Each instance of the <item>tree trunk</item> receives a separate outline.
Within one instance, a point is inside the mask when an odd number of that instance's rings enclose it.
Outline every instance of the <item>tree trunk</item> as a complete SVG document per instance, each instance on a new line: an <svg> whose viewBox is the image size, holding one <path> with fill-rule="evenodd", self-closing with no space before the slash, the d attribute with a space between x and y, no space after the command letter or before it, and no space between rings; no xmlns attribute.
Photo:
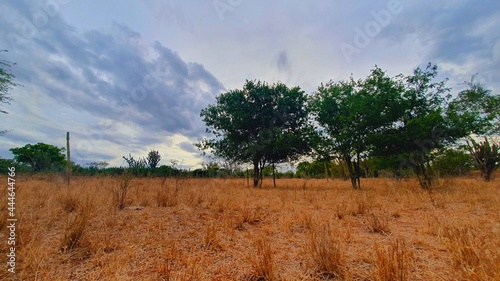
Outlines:
<svg viewBox="0 0 500 281"><path fill-rule="evenodd" d="M259 171L260 187L261 188L262 188L263 180L263 169L265 165L263 162L261 163L260 164Z"/></svg>
<svg viewBox="0 0 500 281"><path fill-rule="evenodd" d="M275 169L275 164L273 161L272 165L273 181L274 188L276 188L276 184Z"/></svg>
<svg viewBox="0 0 500 281"><path fill-rule="evenodd" d="M66 169L67 185L70 186L71 175L72 171L71 163L70 150L70 135L68 131L66 135L67 145L67 158Z"/></svg>
<svg viewBox="0 0 500 281"><path fill-rule="evenodd" d="M343 160L339 158L339 167L340 165L343 180L347 180L348 177L347 176L345 172L345 168L344 161L341 161Z"/></svg>
<svg viewBox="0 0 500 281"><path fill-rule="evenodd" d="M357 189L358 187L359 178L357 175L355 165L356 167L356 160L354 160L354 163L352 163L350 155L345 155L344 158L344 160L346 163L349 175L353 189Z"/></svg>
<svg viewBox="0 0 500 281"><path fill-rule="evenodd" d="M424 189L428 189L432 186L433 180L430 168L426 168L425 163L419 163L415 165L414 166L414 170L416 174L419 181L420 186Z"/></svg>
<svg viewBox="0 0 500 281"><path fill-rule="evenodd" d="M250 187L249 182L249 176L248 165L247 168L246 172L247 184L247 188L249 188Z"/></svg>
<svg viewBox="0 0 500 281"><path fill-rule="evenodd" d="M327 166L326 162L324 162L324 166L325 174L327 182L329 181L329 175Z"/></svg>
<svg viewBox="0 0 500 281"><path fill-rule="evenodd" d="M258 160L253 160L254 171L254 175L253 186L255 188L258 186L259 182L260 175L259 162Z"/></svg>
<svg viewBox="0 0 500 281"><path fill-rule="evenodd" d="M354 189L361 189L360 178L360 170L361 172L360 165L360 155L358 151L357 156L357 158L354 163L354 168L357 185L357 188Z"/></svg>

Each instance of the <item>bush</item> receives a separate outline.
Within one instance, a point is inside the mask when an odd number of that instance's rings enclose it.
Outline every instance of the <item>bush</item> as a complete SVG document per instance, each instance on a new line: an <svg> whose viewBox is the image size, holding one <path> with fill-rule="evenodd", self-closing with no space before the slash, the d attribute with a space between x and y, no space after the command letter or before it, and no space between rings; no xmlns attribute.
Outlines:
<svg viewBox="0 0 500 281"><path fill-rule="evenodd" d="M433 164L433 169L438 172L440 176L462 176L468 174L474 167L474 163L472 157L467 153L463 151L454 149L446 149L438 154Z"/></svg>

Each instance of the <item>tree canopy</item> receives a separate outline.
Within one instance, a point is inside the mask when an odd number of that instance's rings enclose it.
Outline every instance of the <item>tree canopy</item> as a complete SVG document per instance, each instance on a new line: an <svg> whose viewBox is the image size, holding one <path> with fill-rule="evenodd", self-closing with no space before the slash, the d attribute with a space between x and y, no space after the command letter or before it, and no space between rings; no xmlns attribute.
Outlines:
<svg viewBox="0 0 500 281"><path fill-rule="evenodd" d="M494 95L491 91L486 89L482 84L474 81L475 77L474 75L469 82L465 82L467 88L459 93L457 97L451 102L448 111L449 116L459 122L465 131L469 131L478 135L485 135L500 134L500 95Z"/></svg>
<svg viewBox="0 0 500 281"><path fill-rule="evenodd" d="M457 125L459 124L446 115L450 89L446 87L446 80L437 82L434 81L437 75L437 66L429 63L425 69L416 68L412 75L400 77L400 81L404 86L401 96L389 104L396 109L391 125L384 128L372 138L372 151L374 155L386 157L397 157L399 168L411 168L417 176L423 189L431 186L433 179L430 166L434 151L454 142L459 139L466 136L468 132Z"/></svg>
<svg viewBox="0 0 500 281"><path fill-rule="evenodd" d="M161 156L159 152L160 151L151 150L146 158L146 160L150 169L154 169L158 167L159 163L161 160Z"/></svg>
<svg viewBox="0 0 500 281"><path fill-rule="evenodd" d="M327 158L335 155L346 163L352 185L355 189L360 187L360 165L362 158L368 155L372 135L377 133L381 128L388 125L394 120L395 114L391 103L399 98L402 91L402 86L387 76L380 68L376 67L365 80L354 81L351 77L348 81L335 82L331 81L325 85L322 84L312 98L311 107L315 121L319 124L321 140L316 147L320 158Z"/></svg>
<svg viewBox="0 0 500 281"><path fill-rule="evenodd" d="M211 150L216 156L241 163L252 163L254 168L254 187L257 186L262 177L262 169L267 165L296 159L310 150L309 142L314 131L309 122L306 104L307 95L298 87L288 88L285 84L281 83L270 85L264 82L247 80L242 89L232 90L217 96L216 103L202 110L200 115L207 126L207 133L213 133L216 138L203 140L198 146L203 150Z"/></svg>
<svg viewBox="0 0 500 281"><path fill-rule="evenodd" d="M416 68L412 75L391 77L376 66L365 80L354 81L351 77L349 81L332 82L320 86L314 95L311 104L315 121L319 124L322 140L317 148L318 154L335 155L346 163L353 188L360 187L360 165L363 157L375 157L383 160L395 170L412 169L417 176L423 189L430 187L433 180L431 165L435 151L453 143L472 132L471 119L458 114L450 114L448 107L450 97L449 93L450 89L446 87L446 80L436 82L437 66L429 64L424 68Z"/></svg>
<svg viewBox="0 0 500 281"><path fill-rule="evenodd" d="M210 105L201 111L201 116L207 127L207 132L214 134L215 138L203 140L198 146L204 150L211 150L215 156L237 163L252 163L254 168L254 187L259 183L264 166L291 160L297 160L304 155L314 155L318 162L337 160L341 167L346 167L353 188L360 188L360 175L369 173L360 165L368 159L375 159L376 167L388 168L395 172L413 170L423 188L429 188L433 182L432 164L439 152L472 133L498 132L499 125L500 99L472 81L468 89L461 92L455 100L451 101L450 88L446 87L446 80L437 81L437 66L430 63L424 68L417 67L411 75L390 77L377 65L364 80L331 81L320 85L314 94L308 97L299 87L289 88L281 83L271 85L258 81L246 81L242 90L232 90L218 96L214 105Z"/></svg>
<svg viewBox="0 0 500 281"><path fill-rule="evenodd" d="M16 161L21 163L25 163L30 165L32 172L37 172L51 170L55 165L62 164L65 159L65 155L64 154L65 148L59 148L55 146L49 144L41 143L33 144L28 144L23 147L15 148L11 148L10 150L13 154Z"/></svg>

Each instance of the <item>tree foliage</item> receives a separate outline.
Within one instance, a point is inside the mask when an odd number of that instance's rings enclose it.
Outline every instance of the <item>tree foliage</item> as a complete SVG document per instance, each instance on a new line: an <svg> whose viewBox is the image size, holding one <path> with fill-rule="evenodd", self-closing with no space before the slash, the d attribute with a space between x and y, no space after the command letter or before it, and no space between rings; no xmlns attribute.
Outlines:
<svg viewBox="0 0 500 281"><path fill-rule="evenodd" d="M485 135L500 134L500 95L493 95L491 91L486 89L483 85L474 81L475 77L474 75L469 82L465 82L467 89L461 91L458 95L450 104L448 111L449 116L461 124L463 130L474 133L478 135Z"/></svg>
<svg viewBox="0 0 500 281"><path fill-rule="evenodd" d="M462 149L447 148L442 150L437 153L434 160L432 164L432 168L442 176L463 176L467 174L474 169L474 161L470 154Z"/></svg>
<svg viewBox="0 0 500 281"><path fill-rule="evenodd" d="M367 156L370 145L371 136L376 133L383 127L388 125L394 118L394 110L391 105L392 101L398 99L401 92L401 86L386 75L380 68L376 67L364 81L354 81L351 77L350 81L330 82L319 87L312 100L311 107L315 121L320 125L321 140L317 148L318 154L323 158L333 155L341 159L346 164L352 186L355 190L360 187L361 165L362 158Z"/></svg>
<svg viewBox="0 0 500 281"><path fill-rule="evenodd" d="M90 167L88 168L99 170L104 169L110 164L106 161L93 161L86 164Z"/></svg>
<svg viewBox="0 0 500 281"><path fill-rule="evenodd" d="M147 166L147 162L145 158L143 157L139 157L138 159L134 159L134 158L130 153L128 158L124 156L123 157L123 158L127 163L130 169L134 170L145 169Z"/></svg>
<svg viewBox="0 0 500 281"><path fill-rule="evenodd" d="M361 163L365 159L372 158L385 161L394 167L390 169L402 171L412 168L423 188L428 188L433 184L432 162L436 151L456 142L470 133L470 125L468 121L448 114L449 88L445 87L446 80L435 82L437 75L437 66L429 63L425 69L416 68L412 75L389 77L380 68L375 67L366 79L358 81L353 80L328 83L319 87L313 98L311 105L315 120L320 126L320 133L322 140L317 148L319 155L323 158L333 155L341 159L346 165L353 188L360 188Z"/></svg>
<svg viewBox="0 0 500 281"><path fill-rule="evenodd" d="M486 136L484 142L477 142L471 138L471 139L467 141L468 148L475 162L477 167L480 171L482 176L485 181L490 181L493 173L500 165L500 144L494 143L494 141L492 145Z"/></svg>
<svg viewBox="0 0 500 281"><path fill-rule="evenodd" d="M65 157L64 153L66 148L59 148L55 146L43 143L38 143L34 145L28 144L23 147L17 148L11 148L10 150L13 154L16 161L21 163L25 163L30 165L32 172L36 172L47 171L59 164L63 164Z"/></svg>
<svg viewBox="0 0 500 281"><path fill-rule="evenodd" d="M445 86L446 80L435 82L438 67L429 63L425 69L416 68L412 75L399 78L404 87L400 97L391 101L389 105L395 109L389 126L384 127L372 137L372 149L373 155L385 157L398 157L399 169L411 168L415 173L422 187L427 189L433 184L434 178L431 165L436 150L442 149L447 145L452 144L457 140L466 136L468 132L452 119L446 115L450 89Z"/></svg>
<svg viewBox="0 0 500 281"><path fill-rule="evenodd" d="M152 169L156 169L154 168L158 167L159 163L161 160L161 156L159 152L154 150L153 150L149 152L147 157L146 158L147 163L149 168Z"/></svg>
<svg viewBox="0 0 500 281"><path fill-rule="evenodd" d="M0 59L0 104L10 104L10 101L12 101L12 98L9 92L14 87L20 85L14 82L15 76L11 72L11 68L14 64L6 60ZM5 114L8 112L0 107L0 112ZM2 130L4 131L0 131L0 135L4 134L8 131ZM7 52L5 49L3 52Z"/></svg>
<svg viewBox="0 0 500 281"><path fill-rule="evenodd" d="M218 157L241 163L252 162L254 169L254 187L257 186L262 177L262 169L267 165L296 159L310 150L309 142L313 130L308 121L308 112L306 106L306 95L299 87L289 88L281 83L270 85L264 82L247 80L242 89L232 90L218 96L214 105L210 105L201 111L201 116L207 127L207 133L215 134L215 138L203 140L198 146L201 150L210 150Z"/></svg>

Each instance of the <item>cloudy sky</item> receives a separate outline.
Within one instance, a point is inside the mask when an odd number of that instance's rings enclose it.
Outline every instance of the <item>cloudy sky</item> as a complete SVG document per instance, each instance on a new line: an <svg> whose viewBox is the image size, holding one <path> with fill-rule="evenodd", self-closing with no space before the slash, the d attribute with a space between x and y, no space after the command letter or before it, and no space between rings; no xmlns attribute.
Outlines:
<svg viewBox="0 0 500 281"><path fill-rule="evenodd" d="M392 75L409 74L416 67L432 62L438 65L441 79L450 78L448 84L455 94L464 86L457 85L478 72L477 80L498 93L500 86L500 4L497 0L474 1L470 0L412 1L383 0L379 1L315 0L308 1L282 0L271 1L257 0L152 0L122 1L66 0L32 1L7 0L0 2L0 48L9 51L0 53L0 58L17 63L11 70L20 86L10 91L14 100L10 105L0 105L10 113L0 115L0 130L11 130L7 135L0 137L0 158L13 158L8 149L31 143L43 142L65 147L65 132L71 132L72 160L80 164L96 161L107 161L114 166L125 165L122 155L145 156L149 150L159 150L163 157L161 164L169 165L172 159L178 160L183 167L199 167L203 160L193 144L205 136L205 128L199 116L201 109L214 102L216 96L227 90L241 88L246 79L258 79L271 83L281 81L290 86L299 86L308 93L314 92L319 84L331 80L347 79L352 73L355 78L364 78L376 64Z"/></svg>

